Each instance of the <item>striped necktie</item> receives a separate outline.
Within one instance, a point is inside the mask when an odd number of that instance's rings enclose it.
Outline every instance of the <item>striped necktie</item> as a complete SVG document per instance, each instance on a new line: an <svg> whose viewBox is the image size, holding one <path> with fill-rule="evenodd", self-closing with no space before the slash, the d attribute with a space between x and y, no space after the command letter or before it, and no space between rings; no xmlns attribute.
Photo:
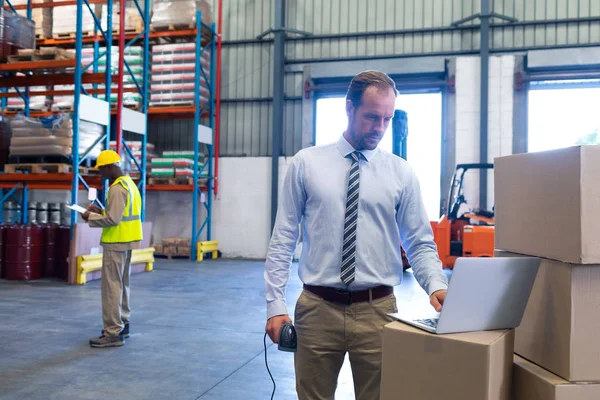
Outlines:
<svg viewBox="0 0 600 400"><path fill-rule="evenodd" d="M355 278L355 272L356 260L355 256L356 250L356 233L358 213L359 189L359 179L360 175L359 164L361 153L355 151L349 155L352 160L348 181L348 187L347 191L344 230L342 259L341 270L341 279L344 283L349 284L353 282Z"/></svg>

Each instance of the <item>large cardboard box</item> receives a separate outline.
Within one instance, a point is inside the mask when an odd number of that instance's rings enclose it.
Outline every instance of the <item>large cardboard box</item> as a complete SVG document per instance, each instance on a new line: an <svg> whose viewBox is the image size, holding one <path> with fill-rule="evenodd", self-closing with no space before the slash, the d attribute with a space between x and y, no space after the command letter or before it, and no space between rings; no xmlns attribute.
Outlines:
<svg viewBox="0 0 600 400"><path fill-rule="evenodd" d="M571 383L534 364L518 356L515 355L513 373L513 383L512 400L596 400L600 399L600 384Z"/></svg>
<svg viewBox="0 0 600 400"><path fill-rule="evenodd" d="M385 326L383 332L383 347L381 393L381 400L395 400L399 399L422 400L440 399L449 400L508 400L510 396L513 358L514 331L510 330L464 333L458 334L435 335L399 322L393 322Z"/></svg>
<svg viewBox="0 0 600 400"><path fill-rule="evenodd" d="M600 146L580 146L544 152L514 155L495 159L495 248L578 264L600 264L600 214L599 210L600 188Z"/></svg>
<svg viewBox="0 0 600 400"><path fill-rule="evenodd" d="M542 260L521 325L515 331L515 353L529 360L569 381L575 382L600 381L600 341L597 336L600 331L600 318L597 313L600 308L600 265L575 265L547 259ZM515 256L517 254L497 251L496 256Z"/></svg>

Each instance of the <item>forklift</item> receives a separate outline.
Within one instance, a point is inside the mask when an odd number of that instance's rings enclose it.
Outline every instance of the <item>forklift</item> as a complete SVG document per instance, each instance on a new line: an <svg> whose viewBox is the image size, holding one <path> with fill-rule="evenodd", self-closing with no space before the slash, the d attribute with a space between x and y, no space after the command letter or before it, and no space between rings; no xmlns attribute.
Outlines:
<svg viewBox="0 0 600 400"><path fill-rule="evenodd" d="M460 214L461 205L467 204L464 194L464 175L469 171L477 170L484 173L494 168L493 164L485 163L474 163L472 164L458 164L455 169L450 187L446 212L438 222L432 222L432 226L439 256L444 268L452 269L457 257L494 257L494 211L478 209L472 209Z"/></svg>
<svg viewBox="0 0 600 400"><path fill-rule="evenodd" d="M457 257L493 257L494 251L494 212L480 209L473 209L459 215L461 206L468 203L465 199L463 186L465 174L471 170L478 170L484 173L494 168L493 164L481 163L458 164L455 169L450 187L446 212L439 220L430 222L434 235L434 240L438 250L438 254L444 268L452 269ZM408 130L407 113L401 110L396 110L392 121L393 153L398 156L407 159L407 144ZM401 251L404 271L411 267L403 247Z"/></svg>

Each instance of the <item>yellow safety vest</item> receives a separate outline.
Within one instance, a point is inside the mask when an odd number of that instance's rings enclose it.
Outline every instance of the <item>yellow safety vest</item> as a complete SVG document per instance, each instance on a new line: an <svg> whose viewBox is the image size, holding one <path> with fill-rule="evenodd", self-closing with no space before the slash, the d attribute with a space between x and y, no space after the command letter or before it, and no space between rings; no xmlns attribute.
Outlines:
<svg viewBox="0 0 600 400"><path fill-rule="evenodd" d="M117 226L104 228L102 234L102 243L128 243L142 240L143 236L141 218L141 196L136 185L129 176L121 176L110 186L112 187L118 184L122 185L128 192L127 203L121 221ZM107 198L107 207L109 206Z"/></svg>

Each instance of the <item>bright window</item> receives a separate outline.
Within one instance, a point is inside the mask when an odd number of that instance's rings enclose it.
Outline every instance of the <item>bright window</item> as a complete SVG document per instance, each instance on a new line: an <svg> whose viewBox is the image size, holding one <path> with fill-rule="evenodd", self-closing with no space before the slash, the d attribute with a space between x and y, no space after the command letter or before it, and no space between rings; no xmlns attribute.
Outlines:
<svg viewBox="0 0 600 400"><path fill-rule="evenodd" d="M407 158L418 176L425 205L430 219L439 220L440 200L441 147L441 134L442 98L440 93L428 93L426 94L407 94L399 95L396 102L396 108L407 112L408 118L408 131ZM332 97L317 99L316 122L316 146L336 142L346 128L348 123L345 111L345 97ZM392 152L392 127L391 123L379 146L384 151Z"/></svg>
<svg viewBox="0 0 600 400"><path fill-rule="evenodd" d="M567 88L563 89L529 90L528 129L528 152L534 152L556 149L581 144L600 144L600 88Z"/></svg>

